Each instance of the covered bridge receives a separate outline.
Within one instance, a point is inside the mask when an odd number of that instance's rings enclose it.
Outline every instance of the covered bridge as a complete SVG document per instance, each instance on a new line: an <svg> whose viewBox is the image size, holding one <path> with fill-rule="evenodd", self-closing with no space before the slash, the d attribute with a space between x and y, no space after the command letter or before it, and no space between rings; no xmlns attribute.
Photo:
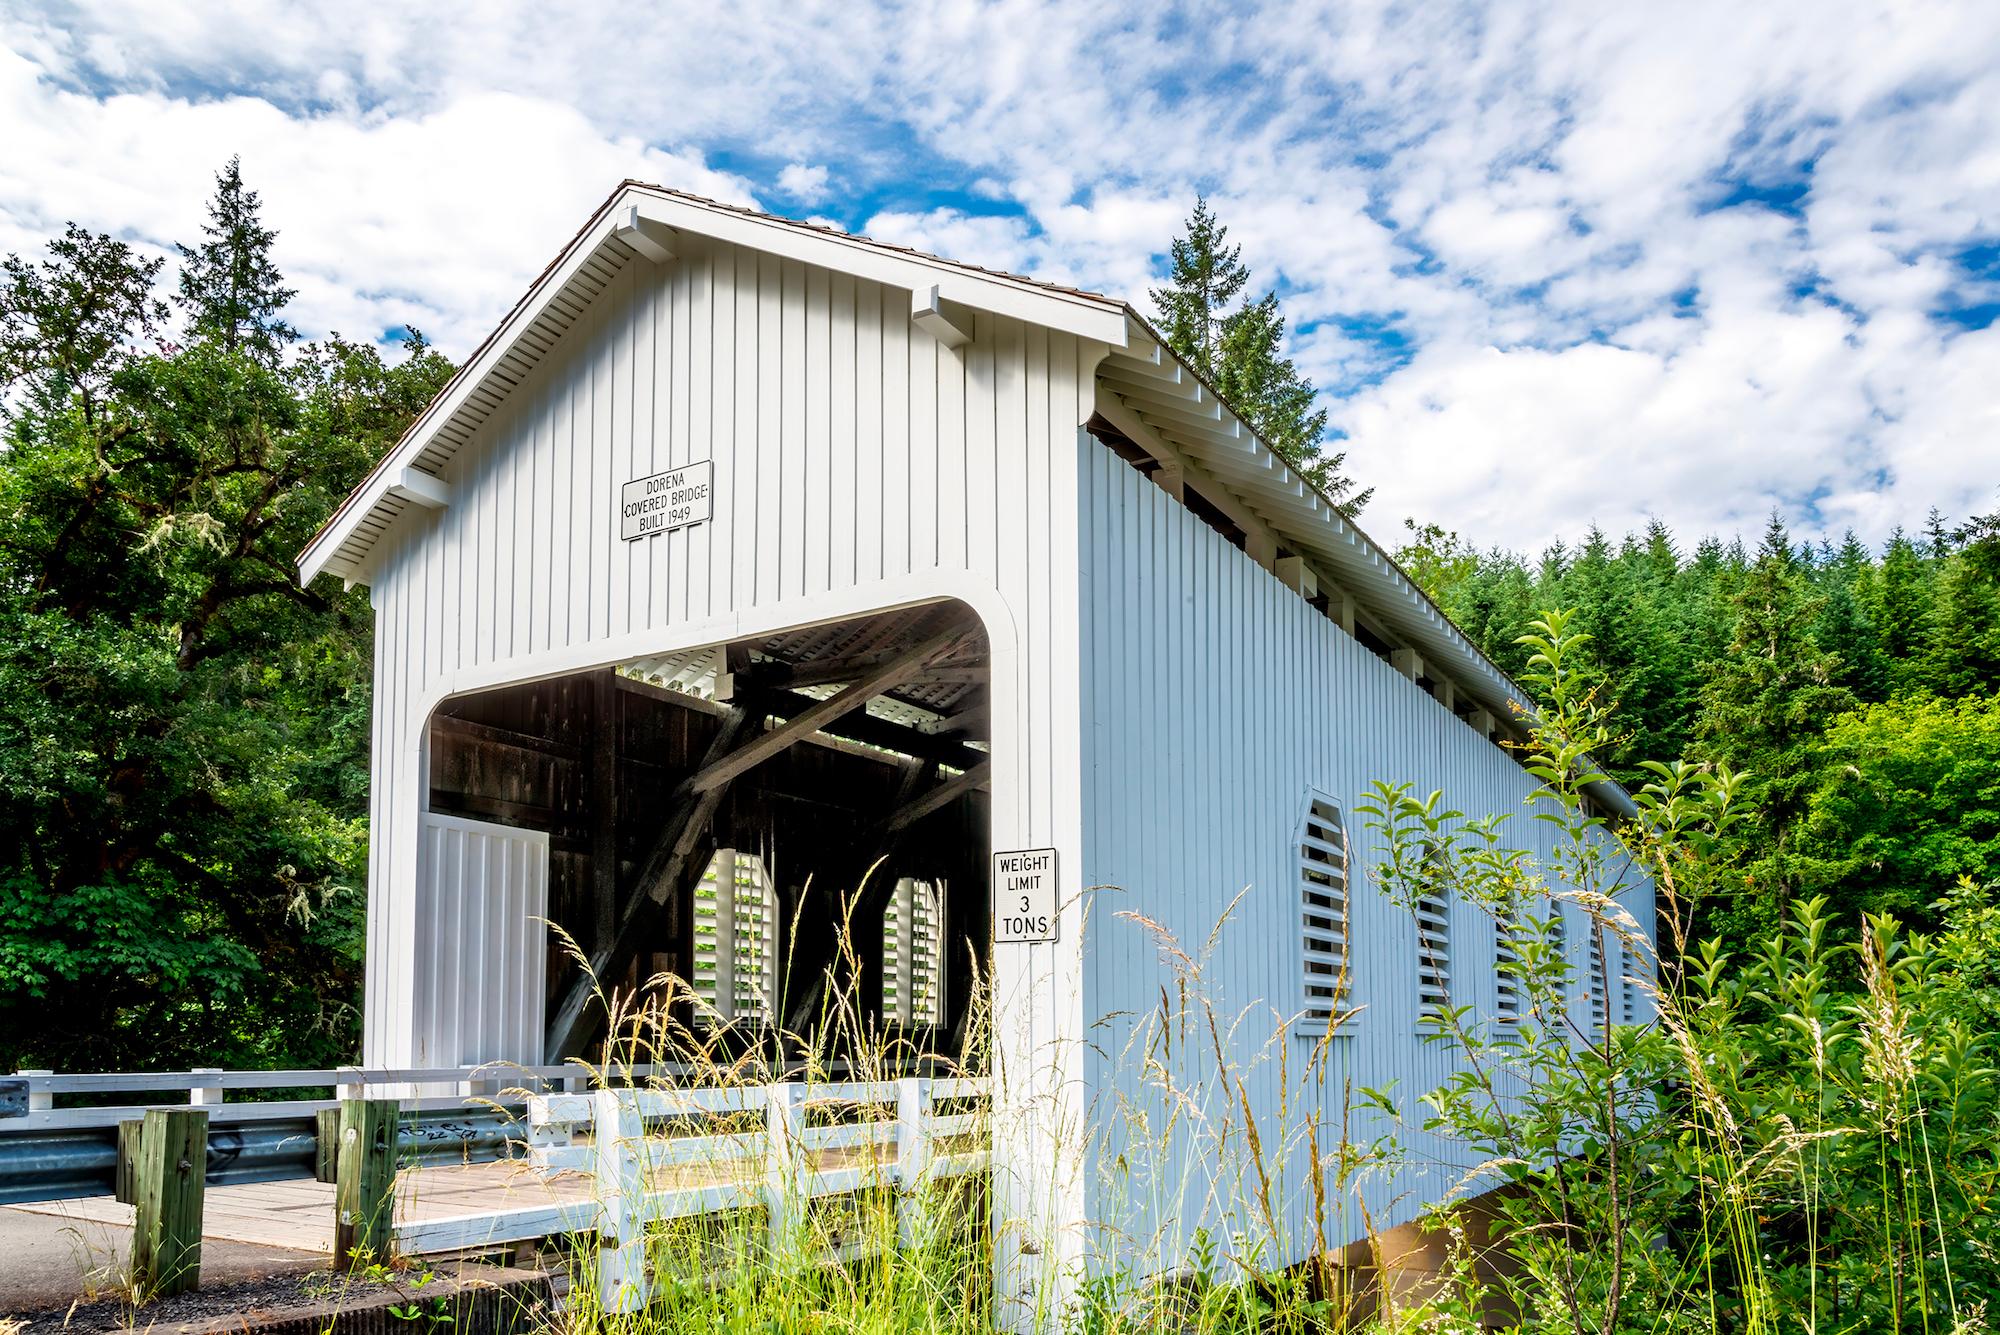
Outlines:
<svg viewBox="0 0 2000 1335"><path fill-rule="evenodd" d="M541 922L559 924L614 986L672 970L746 1043L806 1020L843 911L858 923L860 995L883 1023L948 1049L990 971L996 1075L996 1209L1027 1225L1003 1235L1002 1274L1062 1268L1114 1204L1091 1162L1092 1122L1126 1080L1118 1039L1172 984L1158 941L1111 911L1128 908L1193 943L1236 903L1206 976L1227 1009L1284 1018L1301 1050L1324 1034L1339 977L1364 1012L1337 1043L1327 1099L1345 1084L1422 1088L1443 1073L1416 1020L1438 998L1498 1008L1494 934L1446 905L1433 930L1449 941L1448 970L1426 965L1411 919L1370 894L1352 804L1373 779L1406 780L1470 812L1517 810L1535 786L1503 749L1517 691L1357 528L1289 468L1122 302L630 182L604 203L301 556L301 573L367 584L377 616L364 1060L392 1067L547 1061L590 1051L603 1024L585 979ZM1359 1227L1356 1213L1328 1226L1303 1186L1284 1201L1297 1247ZM1244 1091L1261 1108L1283 1100L1286 1063L1263 1061ZM1369 1204L1378 1224L1407 1219L1423 1201L1406 1183ZM1199 1223L1199 1204L1154 1198L1150 1210ZM1524 818L1509 836L1535 847L1548 836Z"/></svg>

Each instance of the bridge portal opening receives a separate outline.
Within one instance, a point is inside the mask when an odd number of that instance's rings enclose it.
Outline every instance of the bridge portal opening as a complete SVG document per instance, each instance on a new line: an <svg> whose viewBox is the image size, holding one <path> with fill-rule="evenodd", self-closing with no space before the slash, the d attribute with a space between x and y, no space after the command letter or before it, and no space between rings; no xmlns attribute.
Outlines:
<svg viewBox="0 0 2000 1335"><path fill-rule="evenodd" d="M607 1031L603 995L630 998L664 975L687 981L674 1017L719 1054L757 1052L785 1059L807 1043L827 1052L830 996L910 1055L963 1053L990 953L990 679L986 636L970 608L948 601L678 652L451 698L430 721L428 808L433 825L529 832L526 858L546 841L543 893L549 926L496 938L535 958L512 961L542 983L538 1039L521 1016L497 1052L477 1011L511 1004L501 995L480 999L466 947L441 926L417 966L435 975L417 994L450 1018L431 1055L460 1061L596 1059ZM472 921L484 910L451 897L492 896L478 874L439 865L419 872L440 924ZM498 959L484 977L506 978Z"/></svg>

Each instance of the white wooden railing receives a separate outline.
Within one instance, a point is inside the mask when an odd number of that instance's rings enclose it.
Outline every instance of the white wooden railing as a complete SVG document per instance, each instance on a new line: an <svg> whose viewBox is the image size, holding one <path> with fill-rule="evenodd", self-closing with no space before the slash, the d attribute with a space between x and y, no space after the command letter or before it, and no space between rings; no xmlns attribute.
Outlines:
<svg viewBox="0 0 2000 1335"><path fill-rule="evenodd" d="M567 1233L595 1232L599 1298L607 1311L632 1312L644 1306L650 1287L645 1265L646 1227L656 1221L763 1206L774 1252L783 1254L809 1201L881 1186L898 1191L899 1223L907 1238L918 1220L918 1194L926 1183L986 1170L990 1162L985 1112L938 1113L937 1103L986 1100L985 1080L912 1078L886 1082L698 1089L612 1089L532 1097L528 1109L531 1160L545 1174L576 1170L590 1175L590 1198L401 1223L396 1232L396 1248L407 1255L470 1248ZM681 1129L723 1118L739 1122L761 1111L763 1129L690 1134ZM834 1125L810 1125L812 1111L835 1108L851 1118ZM656 1187L655 1174L675 1173L685 1181Z"/></svg>

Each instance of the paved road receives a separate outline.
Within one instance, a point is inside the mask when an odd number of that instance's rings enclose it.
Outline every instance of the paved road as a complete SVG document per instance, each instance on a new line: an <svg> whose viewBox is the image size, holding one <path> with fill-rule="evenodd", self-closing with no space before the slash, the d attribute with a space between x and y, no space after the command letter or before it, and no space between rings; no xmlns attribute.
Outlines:
<svg viewBox="0 0 2000 1335"><path fill-rule="evenodd" d="M73 1219L0 1205L0 1315L67 1306L81 1297L106 1296L120 1282L130 1250L131 1232L129 1226ZM308 1271L326 1264L323 1254L207 1238L202 1249L202 1278L205 1286Z"/></svg>

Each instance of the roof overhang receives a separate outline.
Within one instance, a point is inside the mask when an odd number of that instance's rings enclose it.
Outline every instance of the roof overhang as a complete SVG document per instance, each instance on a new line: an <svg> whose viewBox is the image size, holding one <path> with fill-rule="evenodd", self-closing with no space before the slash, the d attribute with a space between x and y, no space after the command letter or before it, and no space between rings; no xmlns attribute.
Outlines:
<svg viewBox="0 0 2000 1335"><path fill-rule="evenodd" d="M1532 725L1537 718L1530 696L1474 644L1386 552L1255 433L1148 321L1128 308L1129 331L1099 365L1099 385L1116 399L1121 410L1180 454L1199 490L1216 501L1215 489L1222 486L1269 538L1296 553L1365 604L1388 631L1489 707L1499 710L1518 704L1522 722ZM1598 797L1625 817L1637 810L1622 787L1607 779L1593 788Z"/></svg>
<svg viewBox="0 0 2000 1335"><path fill-rule="evenodd" d="M961 328L973 311L990 312L1114 347L1123 345L1130 327L1126 305L1109 298L965 265L823 227L768 215L636 182L626 182L607 199L391 450L299 554L302 583L328 572L350 580L364 579L374 543L408 506L448 504L448 489L439 476L450 459L548 354L593 298L631 263L673 263L682 232L849 274L911 293L912 320L948 344L970 332Z"/></svg>

